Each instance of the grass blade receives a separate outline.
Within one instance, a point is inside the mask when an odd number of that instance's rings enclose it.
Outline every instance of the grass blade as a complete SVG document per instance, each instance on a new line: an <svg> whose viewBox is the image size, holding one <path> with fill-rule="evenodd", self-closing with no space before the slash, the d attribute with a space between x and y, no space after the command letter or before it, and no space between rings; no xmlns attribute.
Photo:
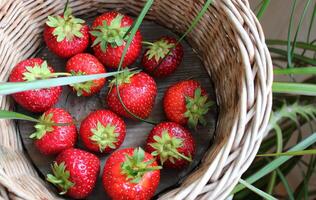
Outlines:
<svg viewBox="0 0 316 200"><path fill-rule="evenodd" d="M242 179L239 180L240 184L241 184L257 194L264 198L268 200L278 200L272 196L271 195L266 193L259 189L248 183Z"/></svg>
<svg viewBox="0 0 316 200"><path fill-rule="evenodd" d="M39 80L27 82L9 82L0 84L0 95L6 95L24 91L36 89L40 89L58 86L67 85L89 81L101 78L104 78L112 76L122 72L108 72L110 73L106 73L89 75L74 76L68 77L52 78L43 80Z"/></svg>
<svg viewBox="0 0 316 200"><path fill-rule="evenodd" d="M291 50L292 52L291 45L291 34L293 25L294 13L297 1L295 0L294 0L291 8L290 22L289 23L287 39L287 59L288 67L292 67L292 59Z"/></svg>
<svg viewBox="0 0 316 200"><path fill-rule="evenodd" d="M260 19L262 17L269 5L271 0L263 0L263 3L259 11L258 10L257 18Z"/></svg>
<svg viewBox="0 0 316 200"><path fill-rule="evenodd" d="M276 170L277 174L281 181L284 187L287 192L289 200L295 200L293 191L290 186L286 178L283 174L281 170L277 168Z"/></svg>
<svg viewBox="0 0 316 200"><path fill-rule="evenodd" d="M122 64L123 62L128 49L134 37L144 18L153 3L153 0L148 0L145 4L141 12L136 20L133 24L132 28L129 32L129 36L123 51L122 56L120 60L117 72L121 71ZM116 87L118 98L125 111L135 118L142 121L152 124L156 124L157 123L150 120L144 119L143 119L133 113L127 108L122 100L119 89L119 86L116 79Z"/></svg>
<svg viewBox="0 0 316 200"><path fill-rule="evenodd" d="M296 40L297 42L298 33L300 32L304 19L306 15L307 9L308 11L307 7L308 8L311 1L312 0L307 0L307 2L305 4L302 15L300 17L299 23L295 34L293 43L292 44L291 53L291 57L293 57L295 48Z"/></svg>
<svg viewBox="0 0 316 200"><path fill-rule="evenodd" d="M297 54L294 53L292 59L293 57L293 61L298 62L303 62L309 65L316 65L316 61L315 59L304 56ZM280 54L278 55L285 56L286 58L287 54L287 51L281 49L273 48L269 47L269 51L273 53ZM292 63L292 60L291 61Z"/></svg>
<svg viewBox="0 0 316 200"><path fill-rule="evenodd" d="M294 45L294 47L303 49L312 51L316 51L316 45L305 42L297 41L296 43L292 42L289 43L292 45ZM274 45L280 45L282 46L287 45L288 42L284 40L271 39L267 39L266 41L267 45L273 46Z"/></svg>
<svg viewBox="0 0 316 200"><path fill-rule="evenodd" d="M277 146L276 153L281 153L283 149L283 140L282 131L280 127L278 126L274 126L275 131L276 135L276 141L277 145L275 146ZM271 175L271 177L267 188L267 192L268 194L272 194L275 186L276 178L277 175L276 171L273 171Z"/></svg>
<svg viewBox="0 0 316 200"><path fill-rule="evenodd" d="M272 88L273 92L276 93L284 93L300 95L312 96L316 96L316 86L315 84L297 83L279 82L274 82Z"/></svg>
<svg viewBox="0 0 316 200"><path fill-rule="evenodd" d="M283 156L278 158L277 158L265 166L257 172L249 177L245 180L247 183L251 184L255 182L266 175L273 171L293 157L294 156ZM299 151L303 150L307 148L316 142L316 133L313 133L308 137L303 140L290 149L289 151ZM238 184L234 189L232 192L232 194L234 194L240 191L245 188L245 186L240 184Z"/></svg>
<svg viewBox="0 0 316 200"><path fill-rule="evenodd" d="M256 155L259 157L263 157L280 156L294 156L311 155L315 155L316 153L316 149L308 149L310 150L296 151L292 151L286 152L276 153L260 154Z"/></svg>
<svg viewBox="0 0 316 200"><path fill-rule="evenodd" d="M39 120L34 118L20 113L9 111L4 110L0 110L0 119L11 119L24 120L34 122L39 122Z"/></svg>
<svg viewBox="0 0 316 200"><path fill-rule="evenodd" d="M289 68L279 69L277 68L273 70L274 74L279 75L287 75L291 74L296 75L316 75L316 66L311 66L309 67L301 67Z"/></svg>

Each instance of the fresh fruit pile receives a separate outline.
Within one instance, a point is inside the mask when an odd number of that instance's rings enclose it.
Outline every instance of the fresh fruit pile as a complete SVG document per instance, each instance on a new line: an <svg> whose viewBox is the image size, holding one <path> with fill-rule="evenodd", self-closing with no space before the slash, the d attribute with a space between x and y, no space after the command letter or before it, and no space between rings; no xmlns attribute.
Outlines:
<svg viewBox="0 0 316 200"><path fill-rule="evenodd" d="M111 152L103 170L102 180L105 191L113 199L150 199L154 194L159 184L160 178L160 169L165 168L174 168L179 169L188 166L194 158L196 145L190 130L206 124L205 117L212 105L205 90L197 80L183 80L169 87L164 96L163 107L167 121L156 124L148 135L144 151L141 147L133 148L119 149L123 142L128 131L124 119L129 118L140 121L146 121L152 111L157 94L157 86L154 78L161 79L171 75L180 65L183 57L183 46L170 36L163 36L154 42L142 41L142 34L138 30L131 43L123 60L122 67L127 68L136 61L140 55L143 44L147 45L141 63L145 72L139 71L125 70L109 81L109 91L105 99L108 109L102 109L92 112L80 122L76 122L69 113L64 109L54 107L60 97L62 90L60 86L17 93L12 95L15 101L26 110L37 113L43 113L34 127L35 131L30 136L38 150L45 155L56 155L56 160L51 164L52 173L47 175L47 181L55 185L61 194L77 199L85 199L95 187L100 170L100 161L98 157ZM49 16L44 29L44 40L50 51L60 57L68 60L65 67L65 72L54 72L53 66L40 58L32 58L19 62L13 69L9 78L9 82L22 82L53 78L61 76L71 76L99 74L118 68L133 21L131 17L114 11L106 12L95 19L90 29L84 20L73 16L70 8L66 5L63 15ZM97 94L106 84L106 78L101 78L96 80L69 85L76 95L85 97ZM86 150L75 148L78 137L82 142ZM88 45L92 46L93 54L87 53ZM80 126L80 131L76 131L76 123Z"/></svg>

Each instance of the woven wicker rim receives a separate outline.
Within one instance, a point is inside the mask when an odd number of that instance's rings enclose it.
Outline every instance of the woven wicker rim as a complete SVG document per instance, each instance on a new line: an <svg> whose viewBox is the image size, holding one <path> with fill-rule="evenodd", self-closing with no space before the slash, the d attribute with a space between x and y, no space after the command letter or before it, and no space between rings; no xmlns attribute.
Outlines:
<svg viewBox="0 0 316 200"><path fill-rule="evenodd" d="M159 199L223 199L227 197L243 173L249 166L257 153L263 137L267 134L265 131L271 111L272 97L271 91L272 81L272 64L269 52L266 46L263 32L259 23L252 11L247 0L215 0L194 30L188 35L188 39L193 48L198 52L216 88L217 100L220 109L216 132L215 144L206 154L199 168L187 177L181 186L162 195ZM33 56L36 52L41 42L42 29L47 16L62 12L64 0L7 0L0 3L0 81L6 81L12 68L18 61ZM20 136L14 122L10 120L0 120L0 199L59 199L38 175L27 157L23 152ZM203 1L188 1L156 0L149 13L147 19L153 20L177 32L184 32L203 5ZM113 0L109 1L95 0L74 0L69 4L77 15L97 12L101 13L110 9L116 9L138 15L146 0ZM14 104L8 96L0 96L1 109L12 109Z"/></svg>

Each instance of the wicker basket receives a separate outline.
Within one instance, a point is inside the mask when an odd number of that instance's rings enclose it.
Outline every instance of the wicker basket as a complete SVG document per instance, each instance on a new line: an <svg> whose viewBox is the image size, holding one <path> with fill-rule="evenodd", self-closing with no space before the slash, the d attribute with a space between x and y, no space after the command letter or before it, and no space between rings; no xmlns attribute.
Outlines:
<svg viewBox="0 0 316 200"><path fill-rule="evenodd" d="M261 27L255 16L251 11L247 0L214 0L213 4L208 10L194 30L188 35L188 40L192 46L198 53L215 85L219 109L219 116L216 128L215 144L206 154L199 168L185 179L181 186L160 196L161 199L223 199L227 197L245 170L249 167L257 152L265 133L265 129L270 115L272 98L271 90L272 80L272 64ZM65 1L61 0L5 0L0 3L0 81L6 81L13 66L19 61L35 54L41 42L43 26L48 15L53 15L62 12ZM0 199L58 199L36 172L27 156L24 154L19 133L13 120L0 120ZM204 0L156 0L149 13L147 19L153 20L179 33L184 32L203 5ZM125 12L137 15L143 7L145 0L74 0L69 3L76 15L88 13L101 13L109 9L121 9ZM8 96L0 96L1 109L13 109L13 103Z"/></svg>

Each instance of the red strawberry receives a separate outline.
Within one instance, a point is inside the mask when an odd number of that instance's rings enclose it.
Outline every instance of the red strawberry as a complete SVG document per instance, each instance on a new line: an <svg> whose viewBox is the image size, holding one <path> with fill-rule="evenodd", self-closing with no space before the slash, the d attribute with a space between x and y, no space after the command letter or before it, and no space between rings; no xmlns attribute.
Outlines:
<svg viewBox="0 0 316 200"><path fill-rule="evenodd" d="M192 136L190 132L186 129L178 124L171 122L164 122L155 126L152 130L147 139L146 146L146 151L157 157L157 158L163 166L171 168L181 168L188 164L188 163L192 161L192 158L195 152L195 144Z"/></svg>
<svg viewBox="0 0 316 200"><path fill-rule="evenodd" d="M192 128L196 128L197 124L200 123L203 125L207 124L204 118L212 104L208 99L206 92L197 81L193 80L184 80L186 81L181 81L171 86L166 92L164 96L163 105L164 110L167 118L171 121L175 122L181 125L187 125Z"/></svg>
<svg viewBox="0 0 316 200"><path fill-rule="evenodd" d="M12 95L15 101L20 105L26 109L33 112L44 112L53 106L57 102L60 95L61 95L62 89L59 85L58 87L53 87L49 88L32 90L16 93ZM46 79L60 75L64 73L53 73L54 71L52 67L48 66L47 62L39 58L32 58L19 62L13 69L10 75L9 80L11 82L19 82L32 81L42 79Z"/></svg>
<svg viewBox="0 0 316 200"><path fill-rule="evenodd" d="M118 86L121 99L127 109L135 115L143 119L148 117L153 107L157 93L157 87L154 79L145 73L141 72L137 73L128 71L123 72L115 77L117 78L112 81L112 87L107 97L107 103L110 109L120 115L125 117L134 118L126 112L120 101L118 97L117 89L115 84L117 79Z"/></svg>
<svg viewBox="0 0 316 200"><path fill-rule="evenodd" d="M97 58L107 67L114 68L118 68L121 57L127 41L129 35L125 35L133 23L133 19L126 15L121 14L115 11L111 11L103 14L95 19L95 21L93 22L91 34L93 44L92 44L94 52ZM134 63L141 51L142 45L142 37L140 31L137 31L129 47L122 63L122 67L125 67L133 63Z"/></svg>
<svg viewBox="0 0 316 200"><path fill-rule="evenodd" d="M76 55L69 59L66 65L66 70L74 75L86 75L95 74L106 73L104 66L100 63L98 59L92 55L87 53L81 53ZM96 80L79 83L71 85L74 91L76 91L78 96L90 96L97 93L101 90L105 83L106 79L105 78L101 78Z"/></svg>
<svg viewBox="0 0 316 200"><path fill-rule="evenodd" d="M64 13L60 16L49 16L44 29L44 39L49 49L54 53L59 56L64 58L68 58L72 56L85 51L89 44L89 28L82 19L76 18L72 15L70 8L67 8Z"/></svg>
<svg viewBox="0 0 316 200"><path fill-rule="evenodd" d="M163 78L173 73L180 64L182 60L183 56L183 48L181 44L177 44L177 40L171 37L167 36L164 36L159 39L153 43L146 43L149 44L149 49L146 50L143 56L142 63L143 66L147 72L148 72L155 77ZM171 51L167 57L163 60L163 58L167 55L170 50L172 50Z"/></svg>
<svg viewBox="0 0 316 200"><path fill-rule="evenodd" d="M56 186L57 186L60 191L59 194L63 195L65 194L72 198L77 199L82 199L87 197L92 191L96 184L96 181L99 174L100 166L100 161L97 156L93 154L79 149L72 148L64 151L60 153L57 157L55 161L52 165L52 174L47 174L47 180Z"/></svg>
<svg viewBox="0 0 316 200"><path fill-rule="evenodd" d="M61 123L59 124L68 123L73 123L73 118L68 112L63 109L59 108L52 108L45 112L40 118L40 122L35 125L36 132L30 135L30 139L31 138L35 140L35 144L39 151L44 154L47 155L57 154L66 149L71 148L74 146L77 138L76 127L74 124L65 125L57 126L51 124L56 123Z"/></svg>
<svg viewBox="0 0 316 200"><path fill-rule="evenodd" d="M140 148L132 149L134 148L128 148L126 149L118 150L111 154L106 163L104 167L102 180L105 190L112 199L119 200L149 200L153 196L156 189L159 183L160 177L160 168L157 164L155 160L150 154L145 152Z"/></svg>
<svg viewBox="0 0 316 200"><path fill-rule="evenodd" d="M97 152L101 152L106 153L112 150L120 147L124 140L126 132L126 126L123 120L114 113L108 110L98 110L91 113L82 121L80 129L80 135L82 140L84 144L89 150Z"/></svg>

